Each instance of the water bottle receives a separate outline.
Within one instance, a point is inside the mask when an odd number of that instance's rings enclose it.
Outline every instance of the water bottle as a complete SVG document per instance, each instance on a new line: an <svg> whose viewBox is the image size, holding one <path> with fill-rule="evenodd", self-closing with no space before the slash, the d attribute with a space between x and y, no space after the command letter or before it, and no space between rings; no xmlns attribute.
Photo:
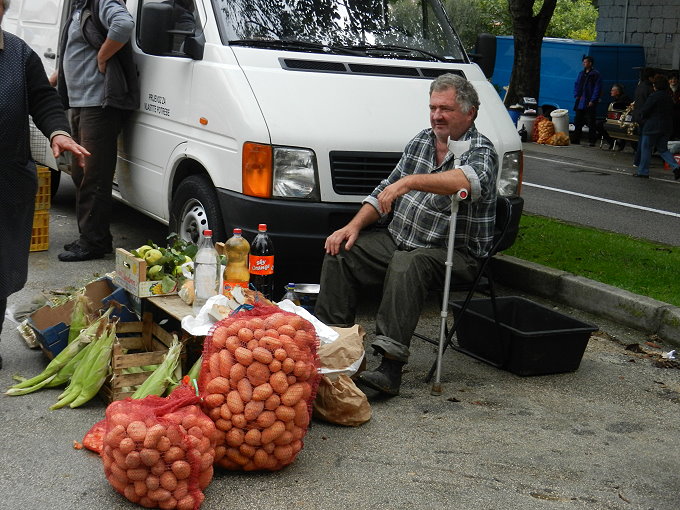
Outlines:
<svg viewBox="0 0 680 510"><path fill-rule="evenodd" d="M283 300L287 299L293 302L295 305L300 306L300 300L295 290L295 283L288 283L285 287L285 293L282 299Z"/></svg>
<svg viewBox="0 0 680 510"><path fill-rule="evenodd" d="M238 286L248 288L250 277L248 260L248 256L250 251L250 245L246 239L242 237L242 228L234 228L232 237L228 239L225 245L225 250L228 262L224 271L224 279L223 292L226 296L234 287Z"/></svg>
<svg viewBox="0 0 680 510"><path fill-rule="evenodd" d="M255 289L263 294L268 299L272 301L274 280L274 251L272 242L267 233L267 224L259 224L258 229L258 233L252 243L249 259L249 264L250 282L254 285Z"/></svg>
<svg viewBox="0 0 680 510"><path fill-rule="evenodd" d="M219 293L220 275L220 258L213 244L211 230L204 230L203 235L199 242L197 254L194 259L194 284L195 296L193 304L193 308L194 316L198 314L203 306L209 298Z"/></svg>

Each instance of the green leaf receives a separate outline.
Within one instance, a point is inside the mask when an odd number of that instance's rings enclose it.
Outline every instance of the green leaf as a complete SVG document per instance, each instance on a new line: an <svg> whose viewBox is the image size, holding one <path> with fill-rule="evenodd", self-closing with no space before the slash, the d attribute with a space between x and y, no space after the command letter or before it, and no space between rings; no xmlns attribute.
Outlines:
<svg viewBox="0 0 680 510"><path fill-rule="evenodd" d="M161 288L163 292L164 293L168 293L172 291L175 287L177 283L176 280L171 277L166 275L161 281Z"/></svg>

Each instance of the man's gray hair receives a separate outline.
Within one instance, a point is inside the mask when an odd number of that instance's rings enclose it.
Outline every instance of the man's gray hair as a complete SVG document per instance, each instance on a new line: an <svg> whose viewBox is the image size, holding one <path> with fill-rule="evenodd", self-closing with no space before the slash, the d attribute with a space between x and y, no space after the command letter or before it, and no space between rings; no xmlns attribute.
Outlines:
<svg viewBox="0 0 680 510"><path fill-rule="evenodd" d="M479 97L473 85L466 79L458 75L450 73L445 73L436 78L430 85L430 95L435 91L439 92L444 90L451 89L455 90L458 103L464 113L468 113L473 106L477 112L479 108Z"/></svg>

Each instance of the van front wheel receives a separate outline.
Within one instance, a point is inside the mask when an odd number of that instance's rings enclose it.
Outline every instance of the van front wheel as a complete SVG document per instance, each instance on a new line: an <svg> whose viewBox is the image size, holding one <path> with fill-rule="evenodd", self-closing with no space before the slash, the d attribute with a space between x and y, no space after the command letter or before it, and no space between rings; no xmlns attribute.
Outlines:
<svg viewBox="0 0 680 510"><path fill-rule="evenodd" d="M179 234L181 239L192 242L197 243L204 229L212 229L214 241L223 241L225 237L221 212L214 187L208 178L200 175L192 175L183 180L179 185L174 193L171 204L169 228L170 232Z"/></svg>

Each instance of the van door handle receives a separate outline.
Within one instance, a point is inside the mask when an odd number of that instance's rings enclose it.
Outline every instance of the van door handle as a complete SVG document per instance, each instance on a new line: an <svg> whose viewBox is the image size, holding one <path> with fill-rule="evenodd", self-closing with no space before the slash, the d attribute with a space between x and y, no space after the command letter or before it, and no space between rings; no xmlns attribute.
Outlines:
<svg viewBox="0 0 680 510"><path fill-rule="evenodd" d="M54 59L56 58L56 54L50 49L49 49L43 53L44 57L50 59Z"/></svg>

